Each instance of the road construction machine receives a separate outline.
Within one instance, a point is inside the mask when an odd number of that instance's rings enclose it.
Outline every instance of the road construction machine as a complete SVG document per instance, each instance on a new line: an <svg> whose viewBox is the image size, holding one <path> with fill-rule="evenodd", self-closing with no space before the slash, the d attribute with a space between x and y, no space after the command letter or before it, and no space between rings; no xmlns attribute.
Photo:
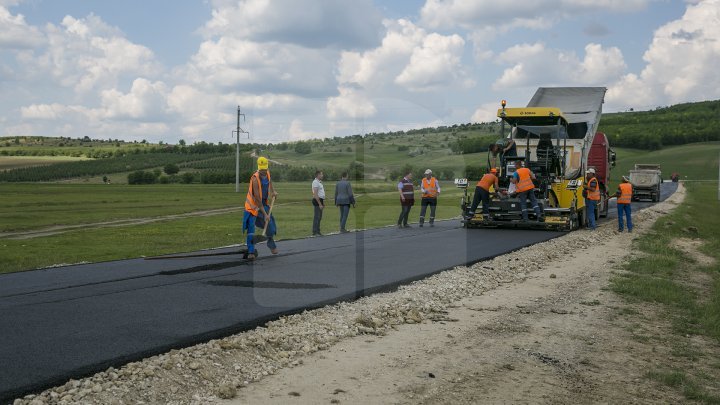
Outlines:
<svg viewBox="0 0 720 405"><path fill-rule="evenodd" d="M615 165L615 153L611 150L607 137L597 130L601 115L606 87L562 87L558 88L539 88L526 107L515 108L506 106L504 100L497 114L500 119L503 137L499 143L506 146L515 143L516 155L488 152L488 170L492 167L498 169L499 185L498 190L494 190L488 206L489 216L485 218L479 206L475 213L466 212L473 201L467 186L475 182L459 178L456 186L465 188L465 195L461 203L465 227L505 227L550 229L571 231L584 225L588 214L598 218L608 213L608 185L611 167ZM519 200L511 188L511 177L515 171L516 161L520 161L523 167L529 168L536 175L534 192L545 219L537 217L528 203L529 221L523 221ZM586 172L590 168L595 169L600 187L601 200L595 212L586 213L582 191Z"/></svg>

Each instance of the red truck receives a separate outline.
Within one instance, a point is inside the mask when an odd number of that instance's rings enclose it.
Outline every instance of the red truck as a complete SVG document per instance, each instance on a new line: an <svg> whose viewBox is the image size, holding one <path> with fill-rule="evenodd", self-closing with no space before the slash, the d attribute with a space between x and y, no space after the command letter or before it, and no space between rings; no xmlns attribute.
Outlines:
<svg viewBox="0 0 720 405"><path fill-rule="evenodd" d="M615 152L610 147L609 142L605 134L601 132L596 132L588 155L587 168L594 168L596 172L596 177L599 182L601 190L601 200L598 205L599 217L606 217L608 212L608 200L610 176L611 168L615 166L616 156Z"/></svg>

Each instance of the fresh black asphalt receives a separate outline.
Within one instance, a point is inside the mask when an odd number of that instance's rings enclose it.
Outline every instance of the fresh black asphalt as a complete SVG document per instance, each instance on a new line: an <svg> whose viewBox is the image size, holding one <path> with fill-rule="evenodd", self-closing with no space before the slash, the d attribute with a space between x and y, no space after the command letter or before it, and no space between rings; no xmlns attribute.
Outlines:
<svg viewBox="0 0 720 405"><path fill-rule="evenodd" d="M458 265L470 264L562 235L558 232L492 229L468 230L461 227L458 220L437 222L435 227L403 229L387 228L279 242L280 255L271 257L266 246L260 246L260 259L249 265L240 254L228 254L154 260L137 259L71 266L0 275L0 402L106 369L167 351L250 329L280 316L392 289ZM663 199L676 190L673 184L664 184ZM215 250L210 253L231 253L239 249L235 247ZM649 204L636 202L636 209Z"/></svg>

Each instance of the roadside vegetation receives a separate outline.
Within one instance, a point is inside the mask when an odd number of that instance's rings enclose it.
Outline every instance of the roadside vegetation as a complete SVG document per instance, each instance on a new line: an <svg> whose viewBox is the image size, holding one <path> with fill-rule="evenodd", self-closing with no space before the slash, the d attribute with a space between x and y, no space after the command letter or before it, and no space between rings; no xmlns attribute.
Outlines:
<svg viewBox="0 0 720 405"><path fill-rule="evenodd" d="M658 220L650 232L635 240L633 247L637 254L611 282L611 289L626 298L629 306L619 310L637 326L631 330L635 339L652 346L654 351L667 351L669 355L647 373L646 377L659 383L678 390L688 399L713 404L720 403L720 363L717 356L720 339L720 214L720 202L717 195L717 184L690 183L686 185L688 192L685 202L672 213ZM641 309L643 303L652 305L650 310ZM661 324L668 324L668 328L661 328Z"/></svg>
<svg viewBox="0 0 720 405"><path fill-rule="evenodd" d="M651 111L633 111L603 114L599 129L610 137L610 144L614 146L650 150L659 150L666 146L681 145L700 142L720 141L720 100L688 103L658 108Z"/></svg>

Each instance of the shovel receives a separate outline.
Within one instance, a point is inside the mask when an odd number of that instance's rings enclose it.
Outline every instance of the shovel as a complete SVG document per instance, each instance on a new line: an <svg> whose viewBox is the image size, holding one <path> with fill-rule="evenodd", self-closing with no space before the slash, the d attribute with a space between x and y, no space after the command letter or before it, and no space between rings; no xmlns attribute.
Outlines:
<svg viewBox="0 0 720 405"><path fill-rule="evenodd" d="M253 238L253 243L256 244L260 242L266 241L268 239L266 235L267 233L267 229L271 219L271 215L273 208L275 200L274 196L271 201L270 208L267 214L267 218L265 218L265 223L262 234L260 235L254 235Z"/></svg>

